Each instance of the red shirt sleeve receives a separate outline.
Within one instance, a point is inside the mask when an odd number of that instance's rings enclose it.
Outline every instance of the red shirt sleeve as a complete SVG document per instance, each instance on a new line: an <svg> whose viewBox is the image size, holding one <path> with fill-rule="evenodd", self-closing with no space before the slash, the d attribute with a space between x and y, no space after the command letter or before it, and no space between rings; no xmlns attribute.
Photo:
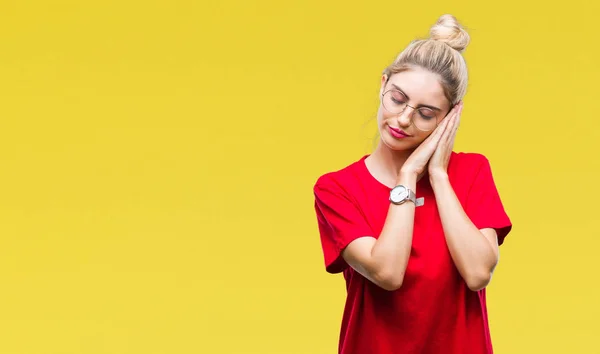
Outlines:
<svg viewBox="0 0 600 354"><path fill-rule="evenodd" d="M494 228L498 235L498 243L502 244L505 238L512 228L512 224L504 208L495 184L489 161L484 155L479 155L483 157L477 172L473 183L468 194L465 211L471 220L478 229L489 228Z"/></svg>
<svg viewBox="0 0 600 354"><path fill-rule="evenodd" d="M341 272L348 266L341 254L345 247L351 242L359 237L370 236L372 232L360 209L346 191L337 183L329 178L321 178L317 182L314 187L315 200L314 205L316 213L321 242L324 256L326 271L330 273L337 273Z"/></svg>

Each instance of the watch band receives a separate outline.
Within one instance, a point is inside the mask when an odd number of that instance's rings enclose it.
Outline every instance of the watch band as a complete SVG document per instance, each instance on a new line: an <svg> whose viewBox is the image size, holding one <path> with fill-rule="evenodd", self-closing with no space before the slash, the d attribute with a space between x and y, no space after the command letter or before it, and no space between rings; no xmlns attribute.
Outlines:
<svg viewBox="0 0 600 354"><path fill-rule="evenodd" d="M417 202L416 199L416 195L412 190L407 188L408 192L408 195L407 200L409 200L415 204L416 206Z"/></svg>

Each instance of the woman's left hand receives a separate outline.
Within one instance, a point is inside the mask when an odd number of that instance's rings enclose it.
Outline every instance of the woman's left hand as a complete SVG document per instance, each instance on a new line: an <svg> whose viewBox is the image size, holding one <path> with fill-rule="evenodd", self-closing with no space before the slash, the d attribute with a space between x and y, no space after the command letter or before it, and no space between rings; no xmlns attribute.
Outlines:
<svg viewBox="0 0 600 354"><path fill-rule="evenodd" d="M429 178L435 178L440 176L447 177L447 169L452 150L453 150L454 140L459 126L463 103L459 101L457 109L444 119L450 120L440 140L434 153L429 161L428 168Z"/></svg>

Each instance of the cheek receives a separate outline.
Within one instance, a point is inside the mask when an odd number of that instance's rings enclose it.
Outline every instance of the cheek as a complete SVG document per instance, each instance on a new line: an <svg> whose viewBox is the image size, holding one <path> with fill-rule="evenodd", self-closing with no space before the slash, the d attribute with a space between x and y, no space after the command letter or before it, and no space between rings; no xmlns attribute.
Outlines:
<svg viewBox="0 0 600 354"><path fill-rule="evenodd" d="M381 124L386 121L392 117L393 116L386 111L380 106L377 115L377 119L380 124Z"/></svg>
<svg viewBox="0 0 600 354"><path fill-rule="evenodd" d="M434 132L418 132L414 137L417 142L418 140L418 144L420 144L432 134Z"/></svg>
<svg viewBox="0 0 600 354"><path fill-rule="evenodd" d="M377 113L377 121L380 126L381 124L385 119L383 110L380 108Z"/></svg>

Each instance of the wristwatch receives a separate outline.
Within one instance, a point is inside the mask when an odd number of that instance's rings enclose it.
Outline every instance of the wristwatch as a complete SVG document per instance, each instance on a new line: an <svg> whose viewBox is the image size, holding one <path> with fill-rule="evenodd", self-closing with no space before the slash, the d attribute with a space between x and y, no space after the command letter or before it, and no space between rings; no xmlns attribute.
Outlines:
<svg viewBox="0 0 600 354"><path fill-rule="evenodd" d="M404 185L398 185L391 190L389 198L389 201L394 204L399 205L403 204L407 201L411 201L416 204L416 197L415 193Z"/></svg>

